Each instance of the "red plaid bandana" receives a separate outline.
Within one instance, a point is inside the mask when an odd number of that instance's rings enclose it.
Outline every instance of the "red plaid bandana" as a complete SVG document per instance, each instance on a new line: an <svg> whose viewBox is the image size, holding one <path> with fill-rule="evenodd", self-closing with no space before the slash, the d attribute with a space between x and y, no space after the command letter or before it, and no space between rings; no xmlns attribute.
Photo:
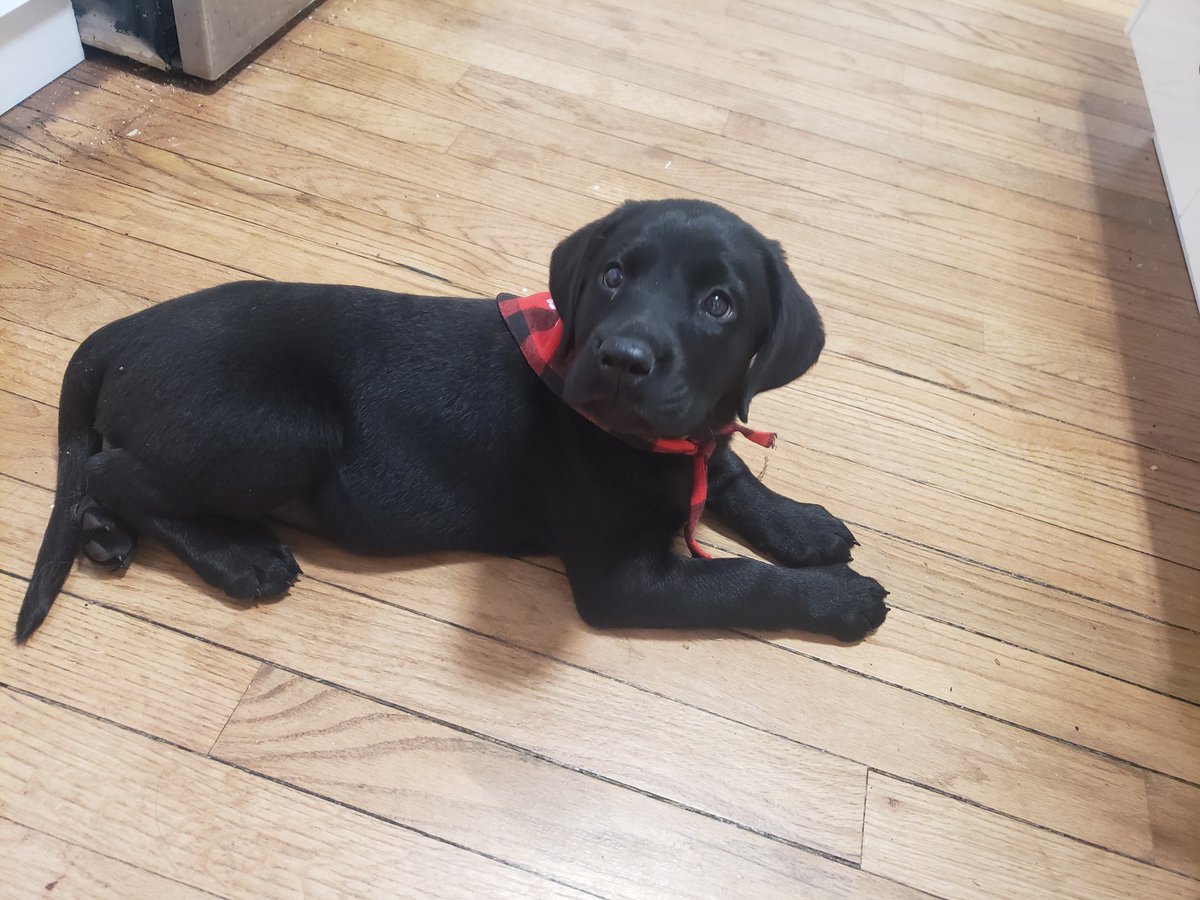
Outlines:
<svg viewBox="0 0 1200 900"><path fill-rule="evenodd" d="M562 398L565 378L564 361L556 357L563 338L563 326L550 294L543 292L524 297L502 294L497 299L501 315L532 369L556 395ZM626 443L649 452L681 454L693 457L694 463L690 513L683 533L688 547L694 557L711 558L699 545L695 538L695 531L706 504L708 483L707 462L716 448L716 436L737 433L766 448L775 447L776 434L752 430L734 421L719 430L707 441L701 442L687 438L647 441L628 435L614 435ZM605 428L585 413L575 410L599 427Z"/></svg>

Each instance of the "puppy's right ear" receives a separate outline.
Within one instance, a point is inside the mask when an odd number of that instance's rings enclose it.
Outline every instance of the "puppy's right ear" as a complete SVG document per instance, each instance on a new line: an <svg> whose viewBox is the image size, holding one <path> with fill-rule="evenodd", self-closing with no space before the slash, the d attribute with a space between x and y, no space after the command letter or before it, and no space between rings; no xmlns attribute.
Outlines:
<svg viewBox="0 0 1200 900"><path fill-rule="evenodd" d="M552 253L549 272L549 289L563 324L564 338L559 350L560 357L565 357L573 347L572 321L588 279L599 274L595 270L599 263L597 256L608 235L617 224L644 204L628 201L606 216L587 225L573 233L561 242Z"/></svg>

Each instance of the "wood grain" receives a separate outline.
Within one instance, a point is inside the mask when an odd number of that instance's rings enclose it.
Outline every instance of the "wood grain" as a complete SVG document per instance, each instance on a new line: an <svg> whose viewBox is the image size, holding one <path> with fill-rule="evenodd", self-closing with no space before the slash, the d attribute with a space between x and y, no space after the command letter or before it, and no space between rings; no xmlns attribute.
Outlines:
<svg viewBox="0 0 1200 900"><path fill-rule="evenodd" d="M0 768L0 786L7 816L38 831L195 888L220 895L275 897L410 892L431 896L455 896L470 892L504 892L532 896L581 896L567 887L352 810L305 795L207 758L6 689L0 691L0 718L6 765ZM53 773L47 771L46 760L53 760Z"/></svg>
<svg viewBox="0 0 1200 900"><path fill-rule="evenodd" d="M1146 898L1179 898L1196 896L1197 882L1055 835L1030 831L1019 822L955 802L926 789L872 774L868 799L864 853L864 869L888 875L920 889L934 890L964 897L1026 897L1119 898L1135 896Z"/></svg>
<svg viewBox="0 0 1200 900"><path fill-rule="evenodd" d="M542 867L561 882L601 892L604 896L703 895L715 884L734 884L752 896L791 896L798 890L812 896L897 895L896 886L801 850L522 754L337 689L264 666L213 751L216 756L442 837L462 842L525 867Z"/></svg>
<svg viewBox="0 0 1200 900"><path fill-rule="evenodd" d="M195 750L205 753L214 743L259 667L257 662L66 595L55 605L56 628L23 652L0 655L0 682ZM16 609L28 583L8 575L0 575L0 600L6 609ZM96 568L81 564L92 578L104 577Z"/></svg>
<svg viewBox="0 0 1200 900"><path fill-rule="evenodd" d="M6 849L0 857L0 897L23 900L34 897L75 898L79 900L127 900L131 897L209 898L215 895L139 867L31 829L0 816L0 841Z"/></svg>

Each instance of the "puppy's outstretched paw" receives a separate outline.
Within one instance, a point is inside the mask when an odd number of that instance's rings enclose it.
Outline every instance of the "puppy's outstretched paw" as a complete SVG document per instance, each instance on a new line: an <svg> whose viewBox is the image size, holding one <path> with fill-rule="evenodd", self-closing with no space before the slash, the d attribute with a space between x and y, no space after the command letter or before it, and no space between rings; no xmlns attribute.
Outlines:
<svg viewBox="0 0 1200 900"><path fill-rule="evenodd" d="M889 609L885 602L888 592L876 579L855 572L847 566L834 566L828 568L822 589L828 592L815 600L813 629L845 642L859 641L881 626L886 618Z"/></svg>
<svg viewBox="0 0 1200 900"><path fill-rule="evenodd" d="M858 543L846 525L820 505L795 503L789 511L786 532L786 542L776 555L780 563L790 568L829 565L850 562L852 547Z"/></svg>

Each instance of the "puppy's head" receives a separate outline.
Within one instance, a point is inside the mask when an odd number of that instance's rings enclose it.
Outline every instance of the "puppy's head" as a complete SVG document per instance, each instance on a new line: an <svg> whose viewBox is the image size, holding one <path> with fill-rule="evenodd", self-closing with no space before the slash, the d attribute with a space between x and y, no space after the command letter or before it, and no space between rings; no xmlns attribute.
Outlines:
<svg viewBox="0 0 1200 900"><path fill-rule="evenodd" d="M613 431L649 439L705 435L740 416L745 421L751 399L760 392L786 385L816 363L825 339L817 309L789 271L782 249L732 213L710 203L688 200L631 202L569 236L554 250L550 268L550 290L565 325L562 352L569 361L564 399Z"/></svg>

